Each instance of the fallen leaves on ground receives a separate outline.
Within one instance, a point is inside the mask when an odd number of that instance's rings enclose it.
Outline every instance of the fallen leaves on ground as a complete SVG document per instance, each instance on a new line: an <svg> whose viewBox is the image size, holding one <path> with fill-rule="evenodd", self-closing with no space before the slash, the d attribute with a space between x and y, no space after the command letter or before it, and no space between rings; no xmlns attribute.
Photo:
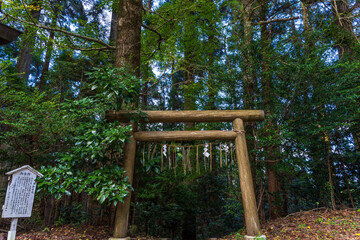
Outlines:
<svg viewBox="0 0 360 240"><path fill-rule="evenodd" d="M263 224L262 229L262 234L266 235L268 240L323 240L327 239L346 240L360 240L360 212L353 210L342 210L317 209L309 211L294 213L282 218L276 219ZM242 237L245 232L240 232L222 239L242 239Z"/></svg>
<svg viewBox="0 0 360 240"><path fill-rule="evenodd" d="M21 233L15 238L18 240L76 240L102 240L110 238L110 231L109 227L103 226L87 226L85 225L81 226L65 225L67 226L45 228L41 231L37 231L25 233Z"/></svg>
<svg viewBox="0 0 360 240"><path fill-rule="evenodd" d="M360 212L355 210L342 210L317 209L309 211L294 213L282 218L276 219L263 224L262 229L262 234L266 235L268 240L323 240L327 239L348 240L360 240ZM79 226L65 225L67 226L45 228L41 231L37 231L25 233L19 233L16 239L19 240L93 240L101 240L108 239L111 235L109 227L99 226ZM244 232L239 232L223 238L229 240L234 239L238 240L243 239ZM133 239L147 239L143 237Z"/></svg>

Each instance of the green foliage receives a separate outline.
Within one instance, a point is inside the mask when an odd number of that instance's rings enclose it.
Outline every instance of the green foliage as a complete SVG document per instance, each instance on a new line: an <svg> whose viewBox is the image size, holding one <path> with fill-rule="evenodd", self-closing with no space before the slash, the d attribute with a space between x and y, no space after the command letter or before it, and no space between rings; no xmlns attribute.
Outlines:
<svg viewBox="0 0 360 240"><path fill-rule="evenodd" d="M97 169L83 177L85 181L80 185L80 191L84 190L83 189L91 195L94 195L101 204L105 202L105 200L115 205L119 202L123 202L123 200L128 194L127 188L132 189L131 185L127 182L127 178L123 178L125 172L118 166L105 166L107 167Z"/></svg>
<svg viewBox="0 0 360 240"><path fill-rule="evenodd" d="M64 109L59 109L58 94L50 99L44 94L36 90L32 92L26 89L20 90L10 83L12 79L10 79L8 83L7 79L2 79L0 92L1 96L1 102L3 107L0 109L0 113L2 117L1 124L4 130L1 135L1 140L5 142L8 146L6 153L8 157L14 158L20 162L32 165L36 167L40 165L44 159L46 155L58 150L58 146L61 136L65 135L66 128L71 125L66 119L62 120L64 113Z"/></svg>
<svg viewBox="0 0 360 240"><path fill-rule="evenodd" d="M239 233L236 233L235 238L237 240L244 239L244 236Z"/></svg>
<svg viewBox="0 0 360 240"><path fill-rule="evenodd" d="M94 67L92 72L86 73L93 82L89 86L91 90L96 92L96 98L102 99L103 103L107 103L108 107L116 110L120 110L124 106L131 106L134 101L138 96L139 94L138 90L140 86L139 83L140 83L138 79L127 71L123 69L116 68L109 66L104 67L100 68Z"/></svg>
<svg viewBox="0 0 360 240"><path fill-rule="evenodd" d="M135 90L138 86L138 81L133 77L122 70L105 67L105 69L99 68L94 69L89 75L91 86L82 86L83 89L91 88L89 96L79 97L74 100L60 101L60 95L50 98L45 94L35 90L31 92L26 90L20 91L11 87L3 80L1 84L2 100L5 107L1 109L2 125L7 129L2 135L2 140L7 142L11 147L7 152L12 153L12 149L19 149L23 151L13 153L20 160L26 158L20 163L26 163L38 167L42 164L41 171L45 176L39 179L38 189L45 195L50 194L57 198L77 192L86 191L101 203L116 204L124 199L131 187L128 182L123 176L124 172L120 166L123 145L129 138L130 125L121 125L117 122L109 123L105 121L105 111L110 108L121 99L125 103L132 102L136 96ZM24 136L28 136L28 141L24 140Z"/></svg>
<svg viewBox="0 0 360 240"><path fill-rule="evenodd" d="M7 60L8 61L0 61L0 80L2 84L0 90L3 91L5 90L5 86L4 83L8 83L12 81L12 79L16 77L18 75L15 73L11 73L9 70L9 69L13 63L11 61Z"/></svg>
<svg viewBox="0 0 360 240"><path fill-rule="evenodd" d="M83 211L83 207L81 204L75 203L74 205L61 207L59 213L59 217L56 221L55 224L56 226L61 225L68 224L79 225L84 223L88 220L89 216ZM46 231L45 229L42 231Z"/></svg>
<svg viewBox="0 0 360 240"><path fill-rule="evenodd" d="M128 194L127 189L131 187L123 176L124 172L118 165L120 160L119 155L121 155L123 146L129 137L128 132L131 131L131 126L121 126L117 122L109 123L104 119L105 111L120 100L120 99L127 103L132 101L136 95L134 92L137 86L137 80L130 75L124 75L125 71L105 67L104 69L100 68L95 68L92 72L88 74L91 81L91 90L97 92L92 96L72 101L64 102L61 107L67 110L67 114L63 117L73 123L72 127L68 131L66 141L69 146L66 152L57 153L56 166L48 168L47 171L62 174L56 178L60 182L59 189L52 189L59 194L70 194L69 189L79 192L85 191L96 198L101 203L106 202L116 204L124 198ZM40 180L39 187L41 188L47 185L45 177L44 180ZM117 77L121 77L122 81L121 83ZM54 188L50 183L49 187ZM81 165L81 170L77 167ZM63 169L58 167L63 165Z"/></svg>

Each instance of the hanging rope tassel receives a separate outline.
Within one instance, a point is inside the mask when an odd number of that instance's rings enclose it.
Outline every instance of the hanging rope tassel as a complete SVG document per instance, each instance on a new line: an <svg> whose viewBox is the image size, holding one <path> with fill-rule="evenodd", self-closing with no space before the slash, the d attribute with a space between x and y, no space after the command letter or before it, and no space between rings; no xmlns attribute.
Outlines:
<svg viewBox="0 0 360 240"><path fill-rule="evenodd" d="M230 151L230 155L231 153L230 159L231 163L229 164L233 165L233 146L231 146Z"/></svg>
<svg viewBox="0 0 360 240"><path fill-rule="evenodd" d="M212 145L210 142L210 172L212 172Z"/></svg>
<svg viewBox="0 0 360 240"><path fill-rule="evenodd" d="M142 163L145 168L145 149L146 145L144 142L143 146L143 150L142 148L143 152L142 150L143 159Z"/></svg>
<svg viewBox="0 0 360 240"><path fill-rule="evenodd" d="M226 151L225 149L225 166L228 166L227 153L228 147Z"/></svg>
<svg viewBox="0 0 360 240"><path fill-rule="evenodd" d="M177 148L178 147L174 146L174 150L173 154L174 156L174 165L173 163L174 167L174 170L176 170L177 166Z"/></svg>
<svg viewBox="0 0 360 240"><path fill-rule="evenodd" d="M168 168L170 171L171 167L171 147L169 144L168 149Z"/></svg>
<svg viewBox="0 0 360 240"><path fill-rule="evenodd" d="M191 151L191 147L189 145L187 155L187 161L190 173L192 170L191 162L190 155Z"/></svg>
<svg viewBox="0 0 360 240"><path fill-rule="evenodd" d="M148 147L148 153L147 156L148 154L147 159L150 163L151 155L151 145L149 142Z"/></svg>
<svg viewBox="0 0 360 240"><path fill-rule="evenodd" d="M198 159L199 155L198 157L199 146L196 146L196 169L197 173L200 173L199 162L199 157Z"/></svg>
<svg viewBox="0 0 360 240"><path fill-rule="evenodd" d="M204 155L204 168L206 172L207 169L206 156L204 153L203 157ZM205 147L204 146L204 148L205 148Z"/></svg>
<svg viewBox="0 0 360 240"><path fill-rule="evenodd" d="M161 172L163 172L163 149L164 145L161 145Z"/></svg>
<svg viewBox="0 0 360 240"><path fill-rule="evenodd" d="M182 147L182 156L183 164L184 174L186 174L186 158L185 147Z"/></svg>
<svg viewBox="0 0 360 240"><path fill-rule="evenodd" d="M173 158L174 162L173 164L174 168L174 173L176 177L177 162L177 148L178 147L174 146L174 151L173 152L174 160Z"/></svg>
<svg viewBox="0 0 360 240"><path fill-rule="evenodd" d="M222 145L220 142L220 150L219 148L220 152L220 168L222 168Z"/></svg>
<svg viewBox="0 0 360 240"><path fill-rule="evenodd" d="M155 144L153 148L152 155L151 156L151 160L153 160L156 154L157 144Z"/></svg>

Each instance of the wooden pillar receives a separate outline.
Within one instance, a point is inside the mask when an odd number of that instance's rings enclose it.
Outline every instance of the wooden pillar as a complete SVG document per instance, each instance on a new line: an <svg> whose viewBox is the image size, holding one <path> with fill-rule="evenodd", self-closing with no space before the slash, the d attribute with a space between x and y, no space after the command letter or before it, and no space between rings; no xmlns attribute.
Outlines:
<svg viewBox="0 0 360 240"><path fill-rule="evenodd" d="M239 173L240 183L245 219L247 234L249 236L260 236L260 223L259 219L256 205L256 201L251 171L248 153L245 134L243 120L238 118L233 121L233 130L237 133L237 137L235 139L236 154L237 162Z"/></svg>
<svg viewBox="0 0 360 240"><path fill-rule="evenodd" d="M128 224L130 208L131 196L131 191L129 190L129 195L125 198L123 203L118 203L116 209L116 216L114 230L114 238L123 238L127 237ZM126 172L125 174L128 178L129 183L132 185L133 181L134 170L134 166L136 153L136 140L132 136L129 142L125 144L124 151L124 165L123 167ZM135 129L135 127L132 128Z"/></svg>

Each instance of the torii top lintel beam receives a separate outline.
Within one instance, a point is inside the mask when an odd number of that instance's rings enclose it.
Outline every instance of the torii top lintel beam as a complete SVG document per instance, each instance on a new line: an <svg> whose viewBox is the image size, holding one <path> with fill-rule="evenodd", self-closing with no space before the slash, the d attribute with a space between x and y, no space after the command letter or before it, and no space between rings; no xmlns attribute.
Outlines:
<svg viewBox="0 0 360 240"><path fill-rule="evenodd" d="M167 123L190 122L231 122L238 118L242 119L245 122L256 122L264 120L264 110L205 110L201 111L191 110L186 110L184 111L141 111L145 114L148 121L143 121L141 122L155 123L160 122ZM106 113L106 119L111 122L116 121L125 122L129 122L129 117L133 114L138 114L138 111L119 111L111 110Z"/></svg>

